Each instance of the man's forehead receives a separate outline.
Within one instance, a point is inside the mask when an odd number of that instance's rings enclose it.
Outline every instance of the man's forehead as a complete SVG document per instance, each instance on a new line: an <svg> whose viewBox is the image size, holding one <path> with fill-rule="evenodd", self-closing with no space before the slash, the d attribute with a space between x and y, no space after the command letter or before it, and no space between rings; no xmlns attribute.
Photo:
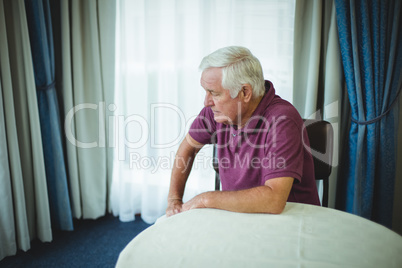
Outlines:
<svg viewBox="0 0 402 268"><path fill-rule="evenodd" d="M201 81L201 85L204 89L205 90L210 92L214 92L219 91L219 85L218 85L215 83L209 83L202 80Z"/></svg>
<svg viewBox="0 0 402 268"><path fill-rule="evenodd" d="M209 68L211 69L204 70L201 76L200 83L201 81L201 85L205 87L205 86L217 84L221 84L221 79L222 73L220 68Z"/></svg>

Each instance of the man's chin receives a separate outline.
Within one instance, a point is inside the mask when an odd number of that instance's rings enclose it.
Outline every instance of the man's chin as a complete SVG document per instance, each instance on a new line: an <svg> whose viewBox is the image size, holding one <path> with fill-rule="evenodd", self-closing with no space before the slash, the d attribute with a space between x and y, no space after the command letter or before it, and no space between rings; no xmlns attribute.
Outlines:
<svg viewBox="0 0 402 268"><path fill-rule="evenodd" d="M229 119L228 117L224 116L216 116L215 114L214 119L217 123L220 123L228 125L230 120Z"/></svg>

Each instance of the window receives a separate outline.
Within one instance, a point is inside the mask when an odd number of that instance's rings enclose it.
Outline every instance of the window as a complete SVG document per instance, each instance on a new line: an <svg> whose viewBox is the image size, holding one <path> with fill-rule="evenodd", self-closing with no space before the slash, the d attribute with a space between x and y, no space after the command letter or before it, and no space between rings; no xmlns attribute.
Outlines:
<svg viewBox="0 0 402 268"><path fill-rule="evenodd" d="M246 46L261 61L265 78L272 81L279 96L292 102L293 42L294 0L228 0L224 1L186 0L118 0L116 59L116 112L119 116L119 142L116 153L116 167L117 173L114 179L113 210L121 215L127 211L127 219L133 218L134 214L141 211L142 215L162 215L164 211L171 169L176 151L194 118L202 108L205 93L199 82L200 76L198 65L203 57L221 47L232 45ZM208 146L198 154L186 190L185 199L200 192L213 189L214 172L211 167L212 151ZM155 214L144 212L145 207L155 209ZM151 206L146 203L150 200L160 202Z"/></svg>

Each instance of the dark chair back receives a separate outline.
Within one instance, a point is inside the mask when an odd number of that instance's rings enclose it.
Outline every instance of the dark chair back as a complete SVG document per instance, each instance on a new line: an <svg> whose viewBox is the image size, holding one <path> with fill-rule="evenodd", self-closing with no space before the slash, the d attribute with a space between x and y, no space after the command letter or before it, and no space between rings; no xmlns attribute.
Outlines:
<svg viewBox="0 0 402 268"><path fill-rule="evenodd" d="M304 120L310 144L311 152L313 156L314 166L315 180L323 180L323 193L322 206L328 207L329 177L331 173L332 168L333 150L333 129L331 124L327 121L319 120L306 119Z"/></svg>

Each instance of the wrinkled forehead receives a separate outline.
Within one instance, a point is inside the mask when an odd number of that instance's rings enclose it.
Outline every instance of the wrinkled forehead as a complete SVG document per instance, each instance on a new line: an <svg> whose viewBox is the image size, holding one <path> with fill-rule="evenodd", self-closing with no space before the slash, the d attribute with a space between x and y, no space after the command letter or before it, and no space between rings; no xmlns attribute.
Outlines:
<svg viewBox="0 0 402 268"><path fill-rule="evenodd" d="M217 86L219 87L221 86L222 78L222 69L220 68L210 68L203 71L201 77L200 82L203 87L207 89L208 88L212 88Z"/></svg>

